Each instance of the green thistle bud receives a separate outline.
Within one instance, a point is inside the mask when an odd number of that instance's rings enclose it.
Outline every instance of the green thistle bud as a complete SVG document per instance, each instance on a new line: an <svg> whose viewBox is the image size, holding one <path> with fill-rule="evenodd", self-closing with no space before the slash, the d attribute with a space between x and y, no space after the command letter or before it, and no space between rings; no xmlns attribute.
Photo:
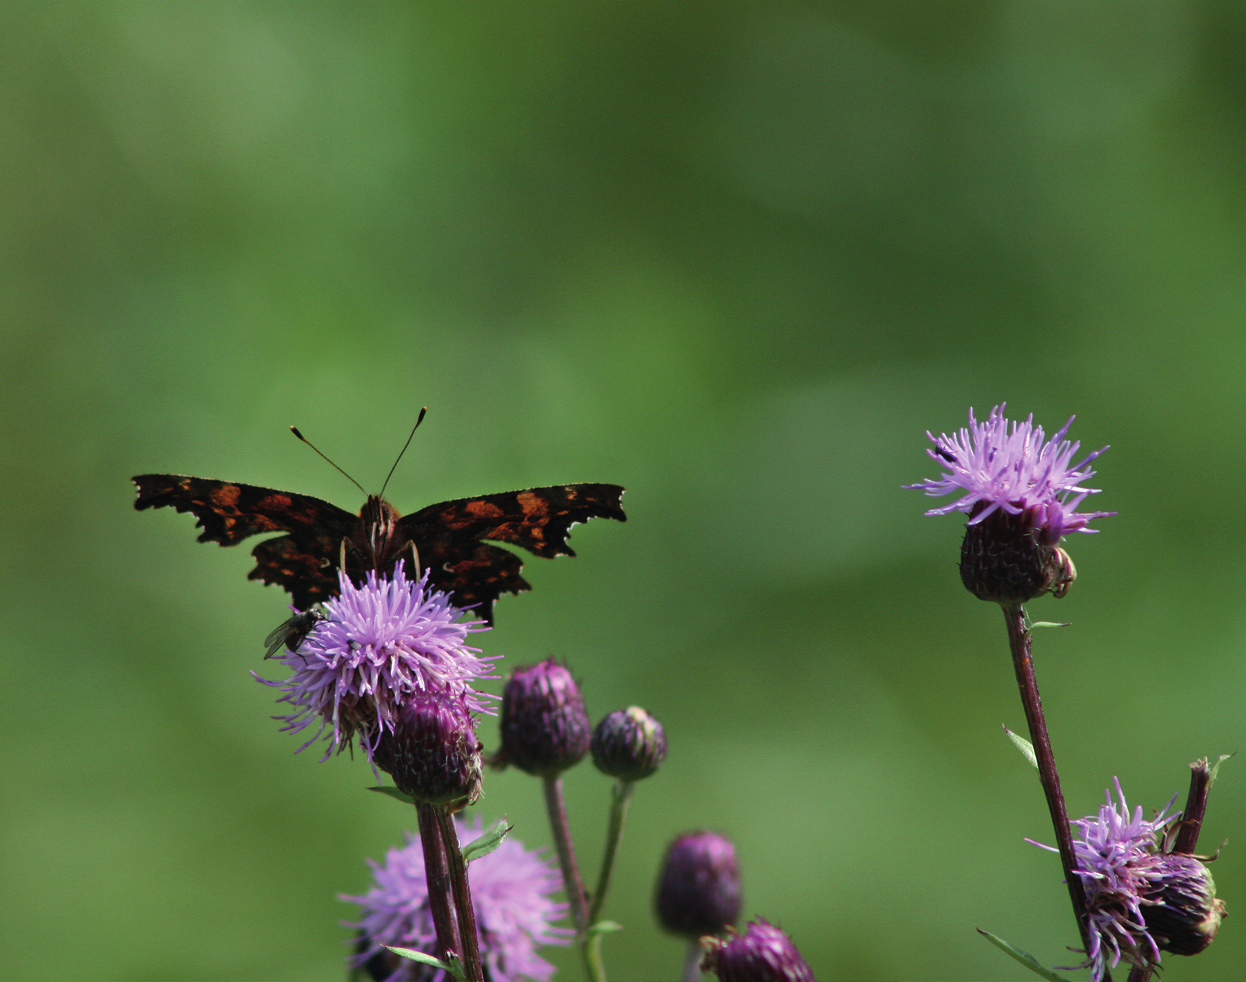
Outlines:
<svg viewBox="0 0 1246 982"><path fill-rule="evenodd" d="M650 776L658 770L666 754L667 741L661 724L639 706L612 712L599 723L592 734L591 751L595 766L606 775L624 781L636 781Z"/></svg>

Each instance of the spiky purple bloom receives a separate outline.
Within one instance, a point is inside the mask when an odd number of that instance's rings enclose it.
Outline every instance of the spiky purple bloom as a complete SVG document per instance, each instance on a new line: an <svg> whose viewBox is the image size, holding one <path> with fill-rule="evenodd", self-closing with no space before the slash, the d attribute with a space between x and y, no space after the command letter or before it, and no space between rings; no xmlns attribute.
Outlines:
<svg viewBox="0 0 1246 982"><path fill-rule="evenodd" d="M938 478L905 487L925 490L928 496L941 496L963 490L964 494L953 503L929 510L926 515L943 515L957 510L974 514L969 524L978 524L999 508L1013 515L1032 510L1055 537L1071 531L1095 532L1085 526L1093 519L1113 514L1106 512L1077 513L1076 509L1087 496L1100 491L1081 486L1095 474L1087 465L1109 448L1103 447L1074 464L1072 460L1080 448L1080 442L1063 439L1075 418L1071 417L1048 442L1041 426L1034 426L1032 414L1023 422L1010 421L1003 415L1006 403L993 407L987 421L979 423L969 409L969 426L950 436L927 434L936 447L927 451L930 457L949 469Z"/></svg>
<svg viewBox="0 0 1246 982"><path fill-rule="evenodd" d="M298 733L319 719L320 727L299 751L314 742L331 726L331 742L324 759L349 744L356 731L369 760L382 734L393 731L397 713L407 696L436 690L461 698L469 710L492 714L488 701L497 698L474 690L472 682L496 676L489 674L498 656L480 657L480 650L465 644L468 634L489 629L483 622L458 620L465 611L452 605L446 593L427 588L427 571L415 583L407 579L401 560L389 578L369 572L364 585L357 588L345 574L340 572L340 595L324 602L326 615L292 652L284 650L278 658L293 674L281 682L255 678L286 693L277 701L292 704L298 711L278 718L284 720L283 731Z"/></svg>
<svg viewBox="0 0 1246 982"><path fill-rule="evenodd" d="M554 924L566 914L567 904L553 901L550 896L561 888L562 880L551 860L507 837L496 850L469 863L469 876L487 977L494 982L511 982L518 979L549 980L555 968L536 953L540 945L568 943L575 931ZM364 941L353 964L384 965L393 972L380 977L391 982L441 982L448 977L444 973L384 951L383 944L432 952L437 938L429 908L423 851L418 835L409 835L407 846L390 850L383 865L372 861L375 884L363 897L342 895L341 899L362 905L362 918L349 926L359 929ZM459 821L460 841L465 845L482 834L479 817L471 824Z"/></svg>
<svg viewBox="0 0 1246 982"><path fill-rule="evenodd" d="M1166 829L1179 819L1181 813L1167 814L1172 802L1152 820L1145 819L1140 805L1131 816L1119 780L1113 778L1120 805L1113 802L1110 789L1097 814L1070 822L1081 834L1074 841L1076 869L1085 890L1090 926L1090 946L1083 966L1092 968L1091 982L1099 982L1108 968L1114 968L1122 958L1134 966L1158 966L1163 950L1189 955L1202 950L1214 938L1223 910L1206 867L1192 856L1162 852L1161 839ZM1056 848L1027 840L1051 852Z"/></svg>
<svg viewBox="0 0 1246 982"><path fill-rule="evenodd" d="M961 574L967 588L981 598L1005 603L1022 602L1049 590L1060 598L1077 574L1070 559L1058 545L1063 536L1072 532L1095 532L1088 523L1113 512L1078 512L1081 502L1100 490L1083 486L1095 473L1088 464L1106 450L1106 446L1073 463L1081 443L1064 439L1074 416L1049 441L1030 415L1023 423L1006 419L1003 404L993 408L986 422L978 422L970 408L968 426L951 435L926 433L935 446L926 452L946 469L939 477L904 487L924 491L929 497L960 493L954 502L928 510L926 515L942 515L961 510L970 516L962 553Z"/></svg>
<svg viewBox="0 0 1246 982"><path fill-rule="evenodd" d="M749 923L745 933L724 939L707 939L702 942L707 948L702 964L702 970L713 971L721 982L814 982L814 975L794 944L784 931L759 918Z"/></svg>

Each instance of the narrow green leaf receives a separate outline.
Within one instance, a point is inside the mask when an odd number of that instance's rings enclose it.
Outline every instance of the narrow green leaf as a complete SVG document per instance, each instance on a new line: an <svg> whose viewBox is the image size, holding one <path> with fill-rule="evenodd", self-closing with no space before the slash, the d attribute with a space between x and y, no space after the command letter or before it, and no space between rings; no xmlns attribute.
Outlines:
<svg viewBox="0 0 1246 982"><path fill-rule="evenodd" d="M1209 791L1216 779L1221 764L1233 757L1236 754L1221 754L1215 765L1211 768L1208 785Z"/></svg>
<svg viewBox="0 0 1246 982"><path fill-rule="evenodd" d="M1038 768L1038 764L1032 743L1011 730L1005 725L1003 728L1005 733L1017 748L1026 758L1033 767Z"/></svg>
<svg viewBox="0 0 1246 982"><path fill-rule="evenodd" d="M368 788L368 790L386 795L408 804L414 804L414 799L393 786L375 786Z"/></svg>
<svg viewBox="0 0 1246 982"><path fill-rule="evenodd" d="M595 934L602 934L618 932L623 930L623 925L613 921L604 920L599 921L588 928L586 932L586 936L591 936Z"/></svg>
<svg viewBox="0 0 1246 982"><path fill-rule="evenodd" d="M1031 955L1014 947L1007 942L995 935L980 928L975 928L979 933L992 943L1039 976L1049 982L1068 982L1070 981L1043 966Z"/></svg>
<svg viewBox="0 0 1246 982"><path fill-rule="evenodd" d="M497 849L512 828L503 817L493 824L480 836L462 848L462 854L465 863L482 857Z"/></svg>
<svg viewBox="0 0 1246 982"><path fill-rule="evenodd" d="M1036 622L1032 622L1029 626L1031 629L1036 628L1058 628L1071 626L1071 622L1060 622L1038 621Z"/></svg>
<svg viewBox="0 0 1246 982"><path fill-rule="evenodd" d="M444 962L431 955L417 950L390 946L384 946L399 956L425 964L449 972L453 973L454 969L453 965ZM462 979L462 975L457 976Z"/></svg>

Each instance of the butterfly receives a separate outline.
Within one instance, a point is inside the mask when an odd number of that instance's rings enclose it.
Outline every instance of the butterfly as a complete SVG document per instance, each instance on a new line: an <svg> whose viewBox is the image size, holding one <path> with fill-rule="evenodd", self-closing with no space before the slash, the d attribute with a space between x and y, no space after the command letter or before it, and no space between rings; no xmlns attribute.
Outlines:
<svg viewBox="0 0 1246 982"><path fill-rule="evenodd" d="M427 568L431 587L447 592L458 607L474 606L473 615L492 624L494 602L504 593L516 594L532 589L521 575L522 558L492 542L518 546L542 558L576 555L567 543L571 526L598 517L627 521L620 503L624 488L609 484L576 484L529 489L440 502L403 517L379 495L369 495L358 516L316 497L238 483L171 474L145 474L131 478L138 489L136 509L167 507L196 515L200 541L232 546L253 535L269 532L285 533L262 541L251 550L257 564L247 577L283 587L304 614L320 602L337 595L339 568L360 585L369 571L390 574L399 559L406 559L408 571ZM313 615L296 615L268 638L271 653L314 626Z"/></svg>

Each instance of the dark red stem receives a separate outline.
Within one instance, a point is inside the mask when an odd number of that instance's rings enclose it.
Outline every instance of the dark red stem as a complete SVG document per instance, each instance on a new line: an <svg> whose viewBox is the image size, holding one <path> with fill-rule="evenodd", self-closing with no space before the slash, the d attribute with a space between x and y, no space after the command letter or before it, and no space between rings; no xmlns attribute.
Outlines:
<svg viewBox="0 0 1246 982"><path fill-rule="evenodd" d="M462 957L460 938L453 907L451 880L436 806L417 803L416 807L421 841L424 855L430 909L437 937L437 957L444 961L451 952L457 957Z"/></svg>
<svg viewBox="0 0 1246 982"><path fill-rule="evenodd" d="M1058 850L1084 950L1090 950L1089 926L1084 889L1080 876L1075 872L1076 865L1071 831L1048 733L1034 671L1031 650L1031 636L1025 626L1025 614L1021 604L1003 604L1003 608L1017 681L1032 741L1041 780L1055 832Z"/></svg>
<svg viewBox="0 0 1246 982"><path fill-rule="evenodd" d="M1205 813L1211 784L1212 772L1206 757L1190 763L1191 773L1191 783L1186 805L1182 815L1181 825L1172 852L1190 855L1195 852Z"/></svg>
<svg viewBox="0 0 1246 982"><path fill-rule="evenodd" d="M479 950L478 933L468 878L467 865L463 859L458 837L458 832L453 818L445 808L436 809L457 916L459 936L461 940L461 956L468 982L484 982L484 974Z"/></svg>
<svg viewBox="0 0 1246 982"><path fill-rule="evenodd" d="M547 807L564 882L564 888L570 903L577 933L582 939L588 926L588 909L582 880L579 872L564 803L560 777L544 777L543 782Z"/></svg>

